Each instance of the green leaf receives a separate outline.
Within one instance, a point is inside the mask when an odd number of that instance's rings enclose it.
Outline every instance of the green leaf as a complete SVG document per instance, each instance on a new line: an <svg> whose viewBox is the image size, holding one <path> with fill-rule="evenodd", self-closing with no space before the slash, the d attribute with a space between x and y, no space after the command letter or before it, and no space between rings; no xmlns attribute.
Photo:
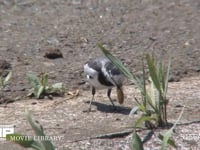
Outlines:
<svg viewBox="0 0 200 150"><path fill-rule="evenodd" d="M40 82L39 78L36 76L32 74L27 74L27 78L31 86L35 89L36 87L41 85Z"/></svg>
<svg viewBox="0 0 200 150"><path fill-rule="evenodd" d="M138 105L140 111L141 110L142 112L146 112L146 110L147 108L142 104L143 105Z"/></svg>
<svg viewBox="0 0 200 150"><path fill-rule="evenodd" d="M155 113L159 114L160 113L158 109L158 106L155 102L155 106L153 103L151 98L147 92L146 98L147 98L148 105L151 106L151 107Z"/></svg>
<svg viewBox="0 0 200 150"><path fill-rule="evenodd" d="M168 83L169 77L171 66L171 55L168 62L168 66L165 80L164 94L164 97L166 97L168 87Z"/></svg>
<svg viewBox="0 0 200 150"><path fill-rule="evenodd" d="M38 98L40 97L42 88L43 88L38 77L32 74L27 74L27 78L29 82L30 86L31 84L32 89L30 89L27 95L28 96L34 95L37 99Z"/></svg>
<svg viewBox="0 0 200 150"><path fill-rule="evenodd" d="M173 139L169 137L168 141L167 139L167 144L168 144L174 147L174 148L178 148L177 147L174 140ZM163 135L159 133L158 138L163 141L164 141L164 136Z"/></svg>
<svg viewBox="0 0 200 150"><path fill-rule="evenodd" d="M41 95L44 91L44 86L39 86L38 90L36 92L36 98L38 98L39 99Z"/></svg>
<svg viewBox="0 0 200 150"><path fill-rule="evenodd" d="M142 73L143 71L142 76L140 83L141 86L140 89L141 94L143 103L145 108L146 108L147 104L147 96L146 95L148 94L146 88L146 84L145 80L146 74L145 70L144 66L145 68L144 64L144 60L142 58Z"/></svg>
<svg viewBox="0 0 200 150"><path fill-rule="evenodd" d="M33 88L29 90L27 96L33 96L34 92L34 89Z"/></svg>
<svg viewBox="0 0 200 150"><path fill-rule="evenodd" d="M164 65L161 63L159 63L158 70L159 81L160 81L162 93L164 92L165 84L166 73Z"/></svg>
<svg viewBox="0 0 200 150"><path fill-rule="evenodd" d="M137 77L134 77L132 73L128 70L118 58L114 56L105 48L104 48L102 44L99 43L97 44L100 49L101 49L104 54L117 68L130 80L135 84L138 85L136 78Z"/></svg>
<svg viewBox="0 0 200 150"><path fill-rule="evenodd" d="M155 118L151 118L153 117L142 115L144 116L142 116L136 121L135 126L136 127L137 127L144 122L147 121L155 120Z"/></svg>
<svg viewBox="0 0 200 150"><path fill-rule="evenodd" d="M44 148L41 143L37 142L39 141L34 141L32 137L23 135L16 133L12 134L7 134L6 136L6 140L8 140L16 143L22 146L22 147L29 148L33 148L37 150L41 150L44 149Z"/></svg>
<svg viewBox="0 0 200 150"><path fill-rule="evenodd" d="M43 128L40 124L39 126L34 120L33 122L30 112L27 112L27 119L33 129L36 134L36 135L41 136L45 136L44 131L43 133ZM49 140L44 140L46 141L41 141L43 145L45 148L45 150L54 150L55 149L53 145Z"/></svg>
<svg viewBox="0 0 200 150"><path fill-rule="evenodd" d="M129 115L133 115L136 114L139 109L139 107L137 106L133 108L132 109L129 114Z"/></svg>
<svg viewBox="0 0 200 150"><path fill-rule="evenodd" d="M65 88L63 83L59 82L61 83L57 83L50 85L52 86L46 87L46 91L45 89L46 93L51 94L63 94L65 92Z"/></svg>
<svg viewBox="0 0 200 150"><path fill-rule="evenodd" d="M63 83L59 82L59 83L52 84L51 88L52 87L54 89L63 89L64 88Z"/></svg>
<svg viewBox="0 0 200 150"><path fill-rule="evenodd" d="M161 135L160 137L163 137L162 142L163 140L162 144L162 148L160 149L165 150L166 150L167 146L167 145L169 142L170 137L172 136L173 130L172 131L171 129L167 131L163 136Z"/></svg>
<svg viewBox="0 0 200 150"><path fill-rule="evenodd" d="M47 74L43 74L41 78L41 82L42 86L46 87L47 85L48 79L48 75Z"/></svg>
<svg viewBox="0 0 200 150"><path fill-rule="evenodd" d="M150 76L154 84L158 91L162 90L161 89L160 83L159 80L157 73L157 68L156 70L155 63L153 57L148 54L146 56L147 63L149 70Z"/></svg>
<svg viewBox="0 0 200 150"><path fill-rule="evenodd" d="M39 126L37 125L39 124L34 121L33 120L31 115L30 112L27 112L27 119L29 123L33 129L36 134L36 135L43 136L44 136L44 134L42 128Z"/></svg>
<svg viewBox="0 0 200 150"><path fill-rule="evenodd" d="M11 70L7 75L3 81L3 86L9 81L12 75L12 74Z"/></svg>
<svg viewBox="0 0 200 150"><path fill-rule="evenodd" d="M177 124L180 120L182 116L184 111L184 106L178 118L174 124L164 135L160 135L159 138L162 138L162 142L163 140L161 150L166 150L167 146L167 144L170 144L169 140L173 133L173 131ZM172 142L172 146L175 146L173 144Z"/></svg>
<svg viewBox="0 0 200 150"><path fill-rule="evenodd" d="M143 150L143 145L141 139L136 132L134 132L132 138L132 150Z"/></svg>
<svg viewBox="0 0 200 150"><path fill-rule="evenodd" d="M156 98L155 94L156 90L155 92L155 87L153 83L152 78L150 78L150 99L149 99L151 104L155 107L156 107Z"/></svg>

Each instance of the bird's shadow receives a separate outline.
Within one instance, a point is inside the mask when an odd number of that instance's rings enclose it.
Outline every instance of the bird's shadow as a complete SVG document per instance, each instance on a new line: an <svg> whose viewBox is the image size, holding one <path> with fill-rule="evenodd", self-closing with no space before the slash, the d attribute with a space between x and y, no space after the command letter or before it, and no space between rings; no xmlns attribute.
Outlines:
<svg viewBox="0 0 200 150"><path fill-rule="evenodd" d="M117 106L113 107L112 105L109 105L101 103L94 101L96 102L92 102L92 107L96 106L98 112L99 111L106 113L117 113L127 115L129 114L132 108L123 106ZM89 101L85 102L89 104Z"/></svg>

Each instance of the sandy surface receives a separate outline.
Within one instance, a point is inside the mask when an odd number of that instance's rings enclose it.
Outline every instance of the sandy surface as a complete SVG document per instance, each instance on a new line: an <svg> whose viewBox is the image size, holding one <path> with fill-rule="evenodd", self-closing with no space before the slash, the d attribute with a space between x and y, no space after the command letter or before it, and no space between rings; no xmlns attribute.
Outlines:
<svg viewBox="0 0 200 150"><path fill-rule="evenodd" d="M96 96L96 100L93 104L93 109L97 111L88 114L83 112L88 108L88 102L91 97L91 93L85 85L81 85L83 78L83 64L90 58L102 55L100 50L96 45L97 41L103 43L115 56L119 57L130 70L137 75L141 75L141 59L144 53L153 53L160 60L167 62L170 54L172 60L171 81L180 81L169 83L169 121L174 122L178 116L183 105L186 105L184 115L181 121L182 123L198 121L200 113L200 97L199 92L200 82L200 36L199 32L200 24L200 2L193 0L162 1L144 0L124 0L123 2L118 0L90 0L86 1L60 0L48 0L44 1L40 0L1 0L0 5L0 75L11 69L13 74L12 78L4 90L4 96L18 99L14 103L4 104L0 105L0 121L3 124L12 124L16 125L15 131L27 134L32 134L31 129L25 118L25 109L27 108L32 111L34 119L36 119L44 126L46 134L63 136L63 140L53 142L60 149L107 149L130 149L130 135L126 137L109 140L85 140L78 142L72 142L73 140L82 139L98 135L127 130L127 127L131 126L137 116L129 117L128 115L131 109L135 104L133 97L135 96L139 97L137 89L127 84L125 87L126 99L125 104L119 106L117 112L113 111L104 91L99 91ZM38 75L42 73L49 73L49 83L64 82L70 91L79 89L79 96L75 99L63 100L71 96L57 97L52 100L45 99L39 100L26 98L26 94L30 87L25 76L29 72ZM191 149L200 149L198 144L200 138L189 140L182 135L185 134L200 134L199 123L188 124L178 127L177 132L173 137L178 140L179 149L189 149L189 147L194 147ZM56 59L49 59L44 56L52 50L60 50L63 57ZM22 149L16 145L5 142L0 149ZM4 103L4 98L1 97L1 103ZM148 148L154 147L149 143ZM9 65L5 65L5 60ZM143 130L140 135L143 136ZM115 91L113 95L115 98Z"/></svg>

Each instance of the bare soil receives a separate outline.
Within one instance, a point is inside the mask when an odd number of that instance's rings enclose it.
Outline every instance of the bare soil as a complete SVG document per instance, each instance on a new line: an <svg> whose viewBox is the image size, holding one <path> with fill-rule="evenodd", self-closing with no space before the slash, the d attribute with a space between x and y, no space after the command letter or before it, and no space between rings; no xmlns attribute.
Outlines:
<svg viewBox="0 0 200 150"><path fill-rule="evenodd" d="M83 86L83 65L88 59L102 55L96 44L100 42L106 46L115 56L119 57L130 70L137 75L141 75L142 58L145 53L153 53L160 60L167 62L171 56L172 64L170 79L169 90L169 109L168 117L170 122L174 122L177 118L183 106L186 105L184 114L174 136L178 144L178 149L200 149L199 141L200 137L199 117L200 115L200 97L199 93L200 89L200 36L199 32L200 24L200 2L195 0L170 0L166 1L152 0L90 0L86 1L70 0L48 0L44 1L40 0L0 0L0 71L1 75L5 75L9 70L12 70L12 78L3 91L4 97L0 97L0 124L14 124L16 132L27 134L33 134L31 129L26 120L25 115L25 109L31 110L34 118L38 120L43 126L47 135L59 135L64 137L61 141L52 141L58 149L119 149L130 149L131 138L131 134L122 138L106 139L88 139L88 137L93 137L98 135L129 130L137 116L128 117L131 108L136 104L133 99L135 96L139 98L138 90L133 86L127 83L125 86L126 99L124 105L118 105L117 111L113 110L107 97L104 90L97 92L96 99L92 106L95 111L90 113L82 112L88 108L88 103L91 97L91 92L85 84ZM42 73L49 73L49 83L62 82L66 84L69 91L79 90L79 96L72 98L66 94L65 97L56 97L52 100L46 99L39 100L27 98L26 95L30 87L26 78L26 73L32 73L38 75ZM3 141L1 145L0 149L24 149L9 142ZM153 138L152 142L146 143L146 149L158 149L159 141ZM199 138L187 139L191 134L196 134ZM12 103L4 104L12 99L16 100ZM140 133L142 137L146 131L142 131ZM116 96L113 89L113 97Z"/></svg>

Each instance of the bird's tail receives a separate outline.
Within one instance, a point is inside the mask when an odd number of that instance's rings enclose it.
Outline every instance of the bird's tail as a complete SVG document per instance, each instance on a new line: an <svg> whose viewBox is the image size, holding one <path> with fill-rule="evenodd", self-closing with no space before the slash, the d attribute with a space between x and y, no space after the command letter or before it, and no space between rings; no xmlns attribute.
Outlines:
<svg viewBox="0 0 200 150"><path fill-rule="evenodd" d="M124 95L122 86L118 87L117 88L117 95L118 101L121 105L124 101Z"/></svg>

